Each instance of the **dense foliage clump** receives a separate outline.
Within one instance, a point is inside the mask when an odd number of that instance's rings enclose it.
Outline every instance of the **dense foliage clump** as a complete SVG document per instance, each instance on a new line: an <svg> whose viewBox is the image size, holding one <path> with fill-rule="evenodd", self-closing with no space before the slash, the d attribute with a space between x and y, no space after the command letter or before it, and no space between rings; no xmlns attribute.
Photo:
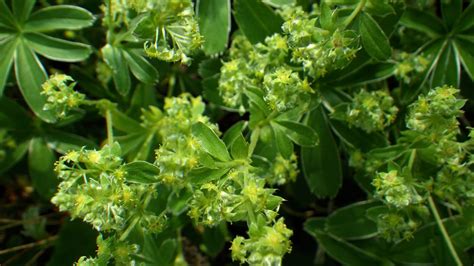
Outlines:
<svg viewBox="0 0 474 266"><path fill-rule="evenodd" d="M61 265L337 265L397 265L401 264L468 265L474 261L474 134L472 130L474 61L474 1L345 0L106 0L102 1L0 0L0 163L2 202L0 263L26 265L38 264Z"/></svg>

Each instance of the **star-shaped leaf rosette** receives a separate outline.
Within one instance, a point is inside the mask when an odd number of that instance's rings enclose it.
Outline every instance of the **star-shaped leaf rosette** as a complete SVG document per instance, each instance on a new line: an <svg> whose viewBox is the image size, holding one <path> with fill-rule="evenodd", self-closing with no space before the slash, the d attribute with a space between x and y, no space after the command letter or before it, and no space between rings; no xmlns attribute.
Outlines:
<svg viewBox="0 0 474 266"><path fill-rule="evenodd" d="M42 84L46 81L48 76L45 69L38 56L39 55L51 60L65 62L78 62L87 58L91 52L90 46L82 43L69 41L54 37L46 34L59 30L78 30L92 25L94 21L93 15L88 11L77 6L59 5L47 7L33 12L37 0L16 0L10 1L0 0L0 53L2 57L0 64L0 98L2 95L13 64L16 80L20 90L25 100L33 112L44 121L53 122L57 119L52 111L43 109L46 102L46 96L41 94Z"/></svg>

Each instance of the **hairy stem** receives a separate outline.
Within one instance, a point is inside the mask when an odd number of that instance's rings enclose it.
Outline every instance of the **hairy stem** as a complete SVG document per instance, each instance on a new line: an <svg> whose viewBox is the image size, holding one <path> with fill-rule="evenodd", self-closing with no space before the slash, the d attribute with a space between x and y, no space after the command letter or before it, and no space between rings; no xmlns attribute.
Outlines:
<svg viewBox="0 0 474 266"><path fill-rule="evenodd" d="M438 212L435 204L432 197L430 195L428 198L429 205L432 212L435 218L437 224L442 234L444 240L457 266L462 266L462 263L452 243L448 233L445 228Z"/></svg>

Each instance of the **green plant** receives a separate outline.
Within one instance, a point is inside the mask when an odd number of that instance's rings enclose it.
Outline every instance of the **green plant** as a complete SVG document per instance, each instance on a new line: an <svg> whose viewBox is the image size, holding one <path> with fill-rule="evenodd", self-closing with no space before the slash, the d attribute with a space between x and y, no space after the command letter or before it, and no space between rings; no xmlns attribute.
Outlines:
<svg viewBox="0 0 474 266"><path fill-rule="evenodd" d="M22 181L18 165L27 164L31 185L40 197L33 202L40 203L20 211L21 220L8 223L5 228L23 225L21 240L33 239L38 242L0 250L0 259L29 263L48 259L51 265L70 263L78 265L195 265L205 264L294 265L319 264L378 265L419 264L456 265L471 264L474 233L474 192L472 110L474 66L473 33L474 3L466 1L352 0L163 0L159 1L137 0L70 1L0 0L0 52L5 55L0 65L0 172ZM29 261L6 256L17 250L36 248ZM75 253L66 250L75 236L87 243ZM58 235L52 235L48 222L61 223ZM44 213L59 214L76 222L44 217ZM316 243L303 244L307 235L315 238ZM45 256L45 248L54 245Z"/></svg>

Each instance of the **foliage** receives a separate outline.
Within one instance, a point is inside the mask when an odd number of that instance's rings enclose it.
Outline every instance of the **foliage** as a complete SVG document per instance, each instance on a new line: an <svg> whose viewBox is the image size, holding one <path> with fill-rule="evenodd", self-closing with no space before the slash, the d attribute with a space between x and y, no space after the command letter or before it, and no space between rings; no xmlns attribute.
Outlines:
<svg viewBox="0 0 474 266"><path fill-rule="evenodd" d="M158 0L55 1L51 0L0 0L0 145L1 186L7 193L1 204L16 206L22 199L28 203L4 213L1 240L7 240L0 251L0 261L57 265L66 262L78 265L199 265L203 264L294 265L318 264L379 265L418 264L467 265L473 262L474 232L474 132L471 127L474 71L474 1L345 0ZM8 256L13 252L25 249L28 256ZM11 228L22 225L18 235Z"/></svg>

